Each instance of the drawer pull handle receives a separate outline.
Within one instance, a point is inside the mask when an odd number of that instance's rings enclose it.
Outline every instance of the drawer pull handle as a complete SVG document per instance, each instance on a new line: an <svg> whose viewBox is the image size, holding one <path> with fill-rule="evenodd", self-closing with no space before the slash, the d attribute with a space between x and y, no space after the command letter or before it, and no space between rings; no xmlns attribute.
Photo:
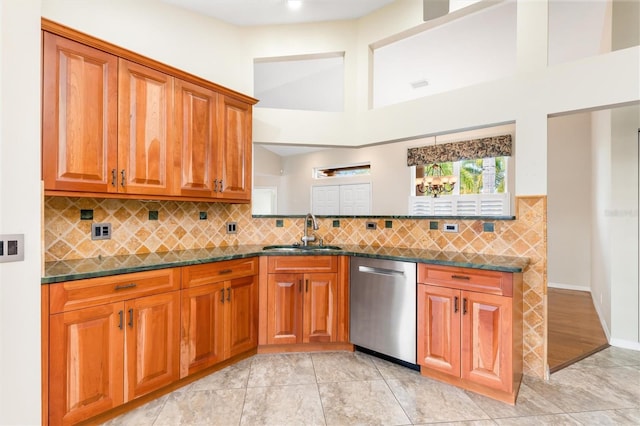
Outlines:
<svg viewBox="0 0 640 426"><path fill-rule="evenodd" d="M115 168L111 170L112 176L112 181L111 183L113 187L115 187L117 186L116 181L117 183L117 172Z"/></svg>
<svg viewBox="0 0 640 426"><path fill-rule="evenodd" d="M123 328L123 312L121 309L118 313L119 317L119 322L118 327L121 331Z"/></svg>
<svg viewBox="0 0 640 426"><path fill-rule="evenodd" d="M224 294L225 292L223 287L221 291L221 296L220 301L223 305L224 303Z"/></svg>
<svg viewBox="0 0 640 426"><path fill-rule="evenodd" d="M121 172L121 186L124 188L126 185L126 178L125 169L122 169Z"/></svg>
<svg viewBox="0 0 640 426"><path fill-rule="evenodd" d="M460 275L451 275L452 280L453 279L462 280L469 280L472 279L468 276Z"/></svg>
<svg viewBox="0 0 640 426"><path fill-rule="evenodd" d="M456 296L454 298L454 313L457 313L459 310L459 298L460 297Z"/></svg>
<svg viewBox="0 0 640 426"><path fill-rule="evenodd" d="M468 311L467 310L468 301L467 298L463 298L463 315L466 315Z"/></svg>
<svg viewBox="0 0 640 426"><path fill-rule="evenodd" d="M227 290L227 301L230 302L231 298L231 294L230 287L228 287Z"/></svg>
<svg viewBox="0 0 640 426"><path fill-rule="evenodd" d="M115 290L120 290L132 288L136 287L138 285L135 283L128 283L130 284L117 285L115 288Z"/></svg>
<svg viewBox="0 0 640 426"><path fill-rule="evenodd" d="M129 320L128 324L130 328L133 328L133 318L134 320L133 313L133 308L130 308L128 312L129 314Z"/></svg>
<svg viewBox="0 0 640 426"><path fill-rule="evenodd" d="M309 293L308 292L309 286L309 281L307 278L305 281L305 292Z"/></svg>
<svg viewBox="0 0 640 426"><path fill-rule="evenodd" d="M232 271L234 270L230 269L219 270L219 275L228 274L234 272Z"/></svg>

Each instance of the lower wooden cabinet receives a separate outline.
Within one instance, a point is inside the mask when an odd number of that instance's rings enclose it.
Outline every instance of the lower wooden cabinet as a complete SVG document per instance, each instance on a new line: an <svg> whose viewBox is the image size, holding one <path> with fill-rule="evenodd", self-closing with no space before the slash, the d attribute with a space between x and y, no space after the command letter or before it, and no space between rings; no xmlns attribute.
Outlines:
<svg viewBox="0 0 640 426"><path fill-rule="evenodd" d="M261 259L260 302L260 351L270 351L278 345L292 345L281 350L304 350L308 348L322 349L324 345L343 345L342 349L351 349L348 340L348 256L271 256Z"/></svg>
<svg viewBox="0 0 640 426"><path fill-rule="evenodd" d="M522 313L521 274L426 265L419 265L418 276L418 362L421 366L421 373L509 403L514 404L522 375Z"/></svg>
<svg viewBox="0 0 640 426"><path fill-rule="evenodd" d="M50 285L49 351L49 425L75 424L178 380L179 374L180 299L178 270L168 269ZM174 291L164 291L156 289L174 289Z"/></svg>
<svg viewBox="0 0 640 426"><path fill-rule="evenodd" d="M268 283L268 320L267 325L268 331L267 344L320 343L335 342L337 335L337 273L303 273L301 274L269 274Z"/></svg>
<svg viewBox="0 0 640 426"><path fill-rule="evenodd" d="M181 378L214 365L224 360L257 347L258 320L257 279L257 259L242 259L230 261L183 267L181 354Z"/></svg>

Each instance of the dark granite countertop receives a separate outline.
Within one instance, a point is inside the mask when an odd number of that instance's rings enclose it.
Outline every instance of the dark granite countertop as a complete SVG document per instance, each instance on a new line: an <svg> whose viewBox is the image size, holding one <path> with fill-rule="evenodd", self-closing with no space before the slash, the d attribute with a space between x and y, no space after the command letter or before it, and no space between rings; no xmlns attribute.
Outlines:
<svg viewBox="0 0 640 426"><path fill-rule="evenodd" d="M263 245L247 245L243 246L222 247L133 255L128 255L50 262L45 263L45 274L41 281L44 284L114 275L158 269L176 267L264 255L344 255L405 261L509 272L522 272L529 262L528 258L477 254L475 253L449 252L409 248L376 247L352 245L341 245L339 250L303 250L289 251L263 250Z"/></svg>

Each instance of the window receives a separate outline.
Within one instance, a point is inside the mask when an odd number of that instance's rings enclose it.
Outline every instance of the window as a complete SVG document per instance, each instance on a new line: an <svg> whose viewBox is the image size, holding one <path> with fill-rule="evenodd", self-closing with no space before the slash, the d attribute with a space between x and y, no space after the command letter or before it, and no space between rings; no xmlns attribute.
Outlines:
<svg viewBox="0 0 640 426"><path fill-rule="evenodd" d="M364 163L360 164L355 164L343 166L313 168L313 176L315 179L319 179L339 177L352 177L357 176L370 175L370 163Z"/></svg>
<svg viewBox="0 0 640 426"><path fill-rule="evenodd" d="M508 156L438 163L442 171L442 176L453 176L456 181L453 191L441 194L436 198L427 193L422 194L417 188L429 171L430 165L421 165L414 168L413 174L416 185L414 192L409 201L409 213L414 215L437 216L510 216L510 199L507 190Z"/></svg>

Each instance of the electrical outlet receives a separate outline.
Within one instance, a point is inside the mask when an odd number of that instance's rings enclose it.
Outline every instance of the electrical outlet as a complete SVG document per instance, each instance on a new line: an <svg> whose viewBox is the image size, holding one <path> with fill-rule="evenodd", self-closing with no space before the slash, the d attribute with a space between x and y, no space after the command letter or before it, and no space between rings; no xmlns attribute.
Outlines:
<svg viewBox="0 0 640 426"><path fill-rule="evenodd" d="M24 260L24 234L4 234L0 236L0 263L22 261Z"/></svg>
<svg viewBox="0 0 640 426"><path fill-rule="evenodd" d="M111 223L92 223L91 230L91 236L92 240L104 240L111 239Z"/></svg>
<svg viewBox="0 0 640 426"><path fill-rule="evenodd" d="M229 234L236 234L237 232L237 223L235 222L227 222L226 225L226 233Z"/></svg>
<svg viewBox="0 0 640 426"><path fill-rule="evenodd" d="M369 230L376 230L377 228L377 223L375 222L366 222L366 229Z"/></svg>
<svg viewBox="0 0 640 426"><path fill-rule="evenodd" d="M457 233L458 231L458 224L444 224L443 229L444 232L448 232Z"/></svg>

